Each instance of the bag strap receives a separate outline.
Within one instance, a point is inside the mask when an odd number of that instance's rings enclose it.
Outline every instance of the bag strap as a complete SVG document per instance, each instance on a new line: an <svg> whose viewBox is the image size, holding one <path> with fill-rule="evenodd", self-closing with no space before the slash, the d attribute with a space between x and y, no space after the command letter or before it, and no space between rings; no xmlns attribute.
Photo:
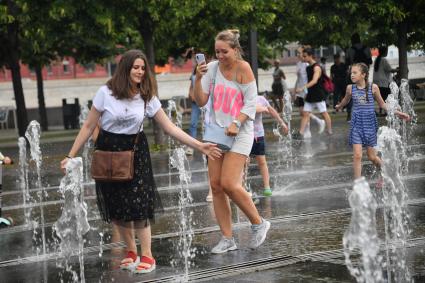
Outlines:
<svg viewBox="0 0 425 283"><path fill-rule="evenodd" d="M138 143L139 139L140 131L143 124L144 120L145 119L147 115L146 112L147 103L148 102L144 101L144 116L142 120L138 129L138 130L134 143L133 147L133 151L135 151L137 143Z"/></svg>
<svg viewBox="0 0 425 283"><path fill-rule="evenodd" d="M218 68L219 67L219 63L218 60L216 64L214 64L213 69L212 87L209 94L211 97L210 114L210 118L212 119L213 117L215 122L215 120L214 106L214 92L216 80ZM214 114L214 117L213 116Z"/></svg>

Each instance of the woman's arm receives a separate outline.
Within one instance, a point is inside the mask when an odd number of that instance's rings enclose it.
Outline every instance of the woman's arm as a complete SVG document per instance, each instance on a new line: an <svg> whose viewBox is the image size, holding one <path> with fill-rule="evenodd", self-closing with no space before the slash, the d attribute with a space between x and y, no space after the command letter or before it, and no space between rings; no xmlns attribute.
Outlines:
<svg viewBox="0 0 425 283"><path fill-rule="evenodd" d="M203 107L208 101L209 95L209 93L204 93L202 87L202 82L201 84L202 77L206 74L208 70L208 66L204 61L203 63L197 66L196 69L196 73L195 84L193 88L194 97L195 101L199 107Z"/></svg>
<svg viewBox="0 0 425 283"><path fill-rule="evenodd" d="M203 143L193 138L181 129L171 122L167 115L165 113L162 108L157 111L154 118L165 132L182 143L187 145L202 152L207 155L214 160L215 158L219 158L221 155L221 150L216 147L216 145L209 143Z"/></svg>
<svg viewBox="0 0 425 283"><path fill-rule="evenodd" d="M351 90L352 92L352 85L348 85L347 84L346 93L342 101L338 104L335 107L336 110L341 110L344 106L348 104L350 100L352 95Z"/></svg>
<svg viewBox="0 0 425 283"><path fill-rule="evenodd" d="M93 105L87 117L87 118L79 132L73 144L73 145L66 158L61 161L61 169L65 171L65 166L68 159L68 157L72 158L76 156L81 148L87 141L92 134L97 124L101 114Z"/></svg>
<svg viewBox="0 0 425 283"><path fill-rule="evenodd" d="M281 78L284 80L286 80L286 76L283 70L281 69L280 68L281 72Z"/></svg>

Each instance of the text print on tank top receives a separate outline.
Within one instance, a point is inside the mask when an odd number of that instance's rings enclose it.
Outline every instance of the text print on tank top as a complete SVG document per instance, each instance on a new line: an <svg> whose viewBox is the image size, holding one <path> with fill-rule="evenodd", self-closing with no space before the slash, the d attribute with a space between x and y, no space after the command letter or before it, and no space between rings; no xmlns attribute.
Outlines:
<svg viewBox="0 0 425 283"><path fill-rule="evenodd" d="M226 86L223 82L219 82L215 85L214 94L214 102L213 107L215 112L216 112L221 110L224 114L230 115L235 118L239 115L240 111L244 105L242 92L239 87L235 88L232 86ZM233 85L237 86L235 81L229 81L221 74L220 74L224 80L233 83Z"/></svg>

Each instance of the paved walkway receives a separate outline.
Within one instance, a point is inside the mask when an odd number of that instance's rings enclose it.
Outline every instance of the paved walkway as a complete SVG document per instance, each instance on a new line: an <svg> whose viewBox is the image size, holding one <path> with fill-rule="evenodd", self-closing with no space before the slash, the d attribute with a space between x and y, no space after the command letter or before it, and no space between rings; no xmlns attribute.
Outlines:
<svg viewBox="0 0 425 283"><path fill-rule="evenodd" d="M319 136L313 127L313 139L302 142L293 140L291 146L291 155L282 151L283 145L278 143L271 133L271 124L266 125L267 139L267 155L274 197L266 198L261 196L261 178L254 162L250 165L248 182L261 215L271 221L272 225L265 244L255 251L250 250L246 245L249 228L246 217L232 204L234 231L239 250L221 255L211 255L210 250L220 237L212 205L204 200L208 191L207 172L201 156L197 153L188 159L192 174L192 182L188 187L194 200L186 208L193 216L192 224L194 235L191 247L195 257L190 259L191 264L187 276L193 282L354 282L345 265L342 247L342 238L352 216L347 197L352 187L352 152L347 143L348 124L343 119L335 119L333 137ZM59 161L71 144L67 142L43 142L41 150L43 154L42 183L47 193L42 203L32 202L34 216L38 215L41 206L44 210L48 254L45 258L37 256L33 239L33 231L24 225L24 210L22 194L17 181L19 174L17 164L5 171L3 186L3 213L14 217L17 226L0 230L0 277L3 282L72 282L72 275L80 276L83 265L86 282L177 282L185 276L184 267L179 250L180 241L179 232L181 213L179 209L179 173L168 169L168 153L153 153L152 159L156 181L166 212L159 216L152 227L153 239L153 251L158 263L157 271L144 275L135 275L119 269L118 265L124 254L124 247L115 231L100 220L96 205L96 193L92 182L87 182L84 187L84 198L88 206L88 217L91 229L85 237L84 256L81 266L76 256L68 262L73 273L65 271L63 260L57 253L58 242L52 231L52 225L62 213L63 197L58 188L61 173L58 169ZM424 282L425 276L423 265L425 261L425 149L425 125L422 118L425 111L421 110L419 114L420 119L414 133L414 138L409 140L409 167L403 179L409 196L407 208L410 216L411 233L407 242L407 265L416 282ZM363 171L378 199L382 197L380 190L375 190L375 177L371 163L363 159ZM377 212L378 233L382 241L384 233L382 207ZM30 171L31 195L35 200L41 191L34 185L36 176ZM386 120L379 119L382 126ZM382 245L381 254L386 249Z"/></svg>

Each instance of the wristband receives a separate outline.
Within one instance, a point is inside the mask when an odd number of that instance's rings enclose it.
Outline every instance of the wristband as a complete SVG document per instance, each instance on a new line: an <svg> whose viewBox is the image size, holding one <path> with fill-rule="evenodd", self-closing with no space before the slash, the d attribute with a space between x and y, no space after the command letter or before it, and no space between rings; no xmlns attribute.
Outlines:
<svg viewBox="0 0 425 283"><path fill-rule="evenodd" d="M69 159L70 159L74 158L68 155L64 156Z"/></svg>
<svg viewBox="0 0 425 283"><path fill-rule="evenodd" d="M236 119L231 122L234 123L239 130L241 126L241 122L238 120Z"/></svg>

